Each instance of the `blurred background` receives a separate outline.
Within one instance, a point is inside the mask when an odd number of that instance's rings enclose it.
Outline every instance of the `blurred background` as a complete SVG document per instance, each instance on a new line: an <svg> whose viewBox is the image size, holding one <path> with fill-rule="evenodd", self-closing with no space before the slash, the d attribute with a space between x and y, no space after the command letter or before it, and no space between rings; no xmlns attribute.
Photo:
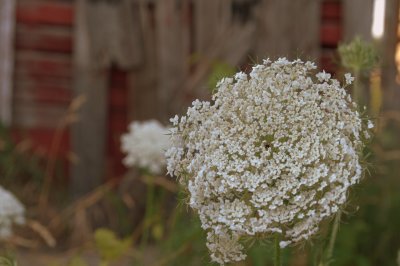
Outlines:
<svg viewBox="0 0 400 266"><path fill-rule="evenodd" d="M360 104L367 106L366 112L376 123L374 140L367 152L368 172L362 183L354 189L348 213L344 216L331 265L396 265L400 259L400 53L399 0L0 0L0 185L11 191L25 205L27 220L26 227L18 227L13 237L0 243L1 251L18 260L20 265L97 265L100 261L117 265L209 265L209 260L204 242L204 235L195 217L181 203L179 189L173 178L152 174L135 167L124 167L120 140L131 122L155 119L167 127L170 116L182 115L195 98L208 100L217 81L240 70L247 72L263 59L283 57L313 61L340 80L345 72L351 72L359 81L350 91ZM317 265L326 243L316 240L302 247L285 250L285 265ZM270 265L269 243L260 243L251 250L249 257L242 265ZM320 235L328 234L330 229L328 220Z"/></svg>

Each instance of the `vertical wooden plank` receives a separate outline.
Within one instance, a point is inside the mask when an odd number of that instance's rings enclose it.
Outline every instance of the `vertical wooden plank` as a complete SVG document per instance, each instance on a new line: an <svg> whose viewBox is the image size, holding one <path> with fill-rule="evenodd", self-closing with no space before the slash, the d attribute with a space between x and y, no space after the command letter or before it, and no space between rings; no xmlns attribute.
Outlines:
<svg viewBox="0 0 400 266"><path fill-rule="evenodd" d="M205 55L208 50L210 50L210 47L216 44L217 38L227 30L231 24L232 15L231 11L232 7L232 0L203 0L201 1L194 1L195 27L195 52L199 54L200 57Z"/></svg>
<svg viewBox="0 0 400 266"><path fill-rule="evenodd" d="M255 23L250 18L247 20L241 20L234 16L234 3L230 0L205 0L203 1L194 1L194 50L195 54L198 58L195 69L186 80L184 87L187 93L197 98L203 98L208 97L209 90L203 86L204 82L211 70L215 60L220 60L232 66L240 66L240 64L249 54L250 49L254 41ZM251 1L240 1L245 4Z"/></svg>
<svg viewBox="0 0 400 266"><path fill-rule="evenodd" d="M145 120L159 118L159 107L156 103L157 95L157 64L156 41L156 36L154 24L154 5L150 5L147 1L138 1L133 4L137 6L134 8L138 11L136 14L141 31L143 35L142 39L143 55L143 63L137 68L132 69L129 73L128 78L128 120Z"/></svg>
<svg viewBox="0 0 400 266"><path fill-rule="evenodd" d="M373 4L374 0L350 0L346 1L343 1L343 22L344 41L348 42L352 41L355 37L361 37L362 40L367 41L372 41L372 37L371 30L372 26ZM360 105L367 105L370 101L371 96L370 91L369 81L367 77L361 75L358 79L359 79L359 84L361 84L362 90L361 96L358 100ZM361 16L356 14L364 14Z"/></svg>
<svg viewBox="0 0 400 266"><path fill-rule="evenodd" d="M105 175L106 158L105 154L107 131L109 73L113 64L121 70L129 70L140 65L143 59L141 32L137 12L133 1L129 0L110 1L106 0L93 1L89 0L76 0L76 28L74 53L75 81L75 95L85 94L87 101L80 110L79 115L80 121L74 125L72 132L72 143L73 149L79 159L78 163L73 165L71 170L72 180L72 194L78 196L88 192L98 185Z"/></svg>
<svg viewBox="0 0 400 266"><path fill-rule="evenodd" d="M257 33L258 37L254 51L256 56L259 60L266 57L280 57L285 56L291 58L303 57L303 59L310 59L314 60L318 59L319 49L320 6L320 0L299 0L295 1L289 0L282 0L278 1L272 0L264 0L257 9L257 22L258 26Z"/></svg>
<svg viewBox="0 0 400 266"><path fill-rule="evenodd" d="M174 114L179 112L182 107L182 103L183 97L175 97L176 100L173 101L175 94L182 94L182 86L188 70L188 66L187 62L189 53L188 40L189 35L186 34L187 22L184 18L188 5L188 0L179 1L171 0L157 1L156 12L157 50L158 52L158 86L157 97L160 110L159 117L165 121Z"/></svg>
<svg viewBox="0 0 400 266"><path fill-rule="evenodd" d="M7 125L11 124L12 114L12 98L13 78L14 56L14 48L15 16L15 0L0 0L0 70L0 121Z"/></svg>
<svg viewBox="0 0 400 266"><path fill-rule="evenodd" d="M382 81L382 87L384 91L383 105L383 109L388 110L400 110L400 87L396 80L397 72L395 60L396 48L399 42L399 16L400 0L386 0L385 21L385 27L384 34L381 45L382 55L382 65L381 69Z"/></svg>
<svg viewBox="0 0 400 266"><path fill-rule="evenodd" d="M343 8L344 36L344 41L351 41L354 37L359 36L364 40L368 41L372 40L371 30L372 22L373 6L374 0L347 0L343 2Z"/></svg>
<svg viewBox="0 0 400 266"><path fill-rule="evenodd" d="M116 64L119 68L125 70L137 66L142 63L142 43L140 29L137 18L136 11L131 0L121 0L115 1L99 0L97 1L89 1L87 6L88 10L86 13L87 21L89 28L89 36L91 41L92 59L96 66L109 67L112 63Z"/></svg>
<svg viewBox="0 0 400 266"><path fill-rule="evenodd" d="M79 121L72 126L71 133L71 141L73 152L78 156L78 162L71 165L71 193L73 197L78 197L90 191L94 188L99 185L105 174L105 153L106 133L107 105L107 91L108 79L106 71L93 66L91 60L91 45L89 35L89 30L87 20L87 10L88 6L86 0L76 0L76 8L75 29L74 44L74 88L76 96L85 95L87 101L79 111Z"/></svg>

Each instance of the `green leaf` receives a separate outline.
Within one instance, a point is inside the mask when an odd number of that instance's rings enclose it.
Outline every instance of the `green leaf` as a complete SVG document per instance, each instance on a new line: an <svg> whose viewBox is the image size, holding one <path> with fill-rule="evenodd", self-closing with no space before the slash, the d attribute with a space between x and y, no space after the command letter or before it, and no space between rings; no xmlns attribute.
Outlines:
<svg viewBox="0 0 400 266"><path fill-rule="evenodd" d="M3 256L1 257L0 258L0 266L17 266L17 261L13 258L9 256Z"/></svg>
<svg viewBox="0 0 400 266"><path fill-rule="evenodd" d="M119 258L127 252L132 242L130 238L123 239L121 240L117 238L113 231L104 228L96 229L95 236L95 243L98 251L103 261L109 262Z"/></svg>
<svg viewBox="0 0 400 266"><path fill-rule="evenodd" d="M68 264L68 266L88 266L88 265L85 260L78 256L76 256L72 258Z"/></svg>
<svg viewBox="0 0 400 266"><path fill-rule="evenodd" d="M211 72L207 81L208 88L212 91L217 88L216 87L218 81L224 77L226 77L233 76L236 72L235 68L232 66L224 62L216 60L213 64L212 67Z"/></svg>

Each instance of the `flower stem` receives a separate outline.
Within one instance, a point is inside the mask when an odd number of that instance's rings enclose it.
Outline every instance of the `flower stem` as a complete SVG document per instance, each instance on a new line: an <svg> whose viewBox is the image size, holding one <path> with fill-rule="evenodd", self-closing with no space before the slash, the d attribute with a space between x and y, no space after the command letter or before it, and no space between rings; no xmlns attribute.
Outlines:
<svg viewBox="0 0 400 266"><path fill-rule="evenodd" d="M361 80L360 81L361 77L360 71L355 71L354 75L355 81L354 79L353 90L353 100L356 101L357 104L359 109L361 110L364 105L366 104L365 99L365 97Z"/></svg>
<svg viewBox="0 0 400 266"><path fill-rule="evenodd" d="M281 249L279 244L280 240L280 235L278 234L275 235L274 248L274 266L281 266Z"/></svg>
<svg viewBox="0 0 400 266"><path fill-rule="evenodd" d="M332 258L333 254L334 247L340 222L341 218L341 211L339 210L336 215L332 229L331 235L327 251L326 258L326 264L324 265L329 265L330 262Z"/></svg>
<svg viewBox="0 0 400 266"><path fill-rule="evenodd" d="M146 195L146 206L144 219L143 224L143 231L140 245L140 249L143 253L145 247L148 243L150 233L150 229L153 216L154 212L153 210L154 208L154 195L155 189L152 177L145 177L148 178L148 179Z"/></svg>

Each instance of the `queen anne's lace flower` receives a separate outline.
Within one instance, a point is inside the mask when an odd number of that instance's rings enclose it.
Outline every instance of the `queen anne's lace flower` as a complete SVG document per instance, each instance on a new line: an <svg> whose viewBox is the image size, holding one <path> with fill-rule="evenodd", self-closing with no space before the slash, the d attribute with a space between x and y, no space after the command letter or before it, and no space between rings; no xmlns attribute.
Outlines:
<svg viewBox="0 0 400 266"><path fill-rule="evenodd" d="M291 62L283 58L272 63L266 59L262 65L254 66L249 76L243 73L235 74L235 79L225 78L220 81L212 102L195 100L185 116L172 118L172 135L173 147L166 151L168 174L177 176L190 195L189 204L199 214L203 228L208 232L208 247L211 253L212 260L221 264L245 258L241 238L251 236L265 236L276 233L281 235L281 247L307 239L317 231L320 222L338 211L346 200L349 187L360 180L362 173L359 158L365 134L361 134L367 126L361 119L354 103L339 82L323 72L314 75L315 63L298 60Z"/></svg>
<svg viewBox="0 0 400 266"><path fill-rule="evenodd" d="M24 206L9 192L0 186L0 239L5 239L12 235L12 227L13 223L20 224L24 224L25 220L24 216L25 210Z"/></svg>
<svg viewBox="0 0 400 266"><path fill-rule="evenodd" d="M166 162L164 153L169 147L169 130L155 120L148 120L150 121L141 122L135 121L130 124L129 128L129 132L121 136L121 150L127 154L123 161L124 164L129 167L135 166L146 169L153 174L160 174L165 168Z"/></svg>

